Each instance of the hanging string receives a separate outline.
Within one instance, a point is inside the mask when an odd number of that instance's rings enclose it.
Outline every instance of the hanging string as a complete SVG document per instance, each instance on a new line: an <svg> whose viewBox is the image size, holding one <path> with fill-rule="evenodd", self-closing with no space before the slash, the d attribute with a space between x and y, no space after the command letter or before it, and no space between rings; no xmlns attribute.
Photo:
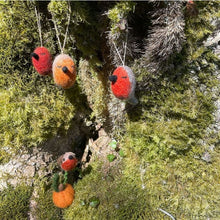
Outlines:
<svg viewBox="0 0 220 220"><path fill-rule="evenodd" d="M124 48L125 46L124 53L124 57L123 62L125 65L126 53L127 47L128 33L128 28L126 31L126 39L125 44ZM124 65L123 64L123 66L124 66Z"/></svg>
<svg viewBox="0 0 220 220"><path fill-rule="evenodd" d="M115 44L114 40L112 41L114 46L119 58L120 58L121 61L123 66L125 66L126 52L127 48L128 34L128 29L126 29L126 36L125 43L123 42L124 51L123 60L122 59L122 58Z"/></svg>
<svg viewBox="0 0 220 220"><path fill-rule="evenodd" d="M68 21L66 29L65 38L64 39L63 46L62 50L64 50L65 46L68 33L70 21L71 15L71 8L68 0L68 4L69 12Z"/></svg>
<svg viewBox="0 0 220 220"><path fill-rule="evenodd" d="M65 46L67 38L70 21L71 15L71 8L68 0L68 7L69 11L67 25L65 34L64 38L63 45L62 47L61 43L58 30L53 14L52 15L52 21L53 21L56 33L56 38L57 36L59 46L61 51L61 53L63 53Z"/></svg>
<svg viewBox="0 0 220 220"><path fill-rule="evenodd" d="M123 61L117 48L114 41L113 40L113 44L118 55L121 61L123 66L124 66L124 62Z"/></svg>
<svg viewBox="0 0 220 220"><path fill-rule="evenodd" d="M41 27L40 18L40 12L39 14L35 5L35 11L37 22L38 29L40 41L41 47L43 46L42 39Z"/></svg>
<svg viewBox="0 0 220 220"><path fill-rule="evenodd" d="M52 14L52 21L53 21L56 33L56 35L58 42L61 52L62 53L63 53L61 44L58 31L56 23Z"/></svg>

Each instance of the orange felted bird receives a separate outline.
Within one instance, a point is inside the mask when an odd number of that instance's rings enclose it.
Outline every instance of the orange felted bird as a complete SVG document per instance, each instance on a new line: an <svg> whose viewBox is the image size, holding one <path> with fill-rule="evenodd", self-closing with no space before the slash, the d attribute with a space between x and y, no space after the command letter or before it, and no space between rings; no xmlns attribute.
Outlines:
<svg viewBox="0 0 220 220"><path fill-rule="evenodd" d="M59 54L55 59L53 63L52 69L53 73L53 77L56 84L64 89L66 89L70 88L74 85L76 78L76 67L74 62L72 58L68 55L64 54Z"/></svg>

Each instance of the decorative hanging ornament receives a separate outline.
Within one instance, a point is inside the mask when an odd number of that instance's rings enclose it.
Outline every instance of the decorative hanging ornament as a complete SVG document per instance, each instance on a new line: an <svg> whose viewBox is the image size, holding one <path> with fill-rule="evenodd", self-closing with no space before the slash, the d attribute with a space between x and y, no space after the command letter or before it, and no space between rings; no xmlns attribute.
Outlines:
<svg viewBox="0 0 220 220"><path fill-rule="evenodd" d="M73 86L75 82L76 78L76 69L75 64L73 60L69 55L65 54L59 54L55 59L53 63L53 68L52 66L53 73L53 77L56 84L64 89L67 89Z"/></svg>
<svg viewBox="0 0 220 220"><path fill-rule="evenodd" d="M51 55L47 48L43 47L37 47L31 55L33 65L38 73L41 75L47 75L52 73L52 60Z"/></svg>
<svg viewBox="0 0 220 220"><path fill-rule="evenodd" d="M78 161L76 158L76 155L74 153L70 152L66 152L65 154L61 155L58 159L58 163L62 170L67 171L73 170L77 165Z"/></svg>
<svg viewBox="0 0 220 220"><path fill-rule="evenodd" d="M109 76L109 80L111 81L111 89L114 95L119 99L128 101L130 104L135 105L139 102L138 101L135 97L135 88L136 84L135 77L131 69L127 66L118 66L113 73L113 75Z"/></svg>
<svg viewBox="0 0 220 220"><path fill-rule="evenodd" d="M40 20L40 16L35 6L35 12L37 20L39 34L41 45L41 47L37 47L31 55L33 65L37 72L41 75L48 75L52 73L52 60L51 55L47 48L43 47L42 44L43 44L42 41L41 29Z"/></svg>
<svg viewBox="0 0 220 220"><path fill-rule="evenodd" d="M67 39L68 29L70 22L71 8L68 1L69 12L68 17L68 21L66 29L65 38L64 36L63 46L61 46L61 42L59 36L58 29L55 21L53 17L54 26L56 31L56 34L61 52L61 54L57 56L56 57L53 63L52 69L53 75L54 80L55 84L65 89L71 88L74 84L76 79L76 67L74 62L72 58L68 55L63 53L63 51L65 47L66 41Z"/></svg>
<svg viewBox="0 0 220 220"><path fill-rule="evenodd" d="M124 65L125 63L126 52L127 44L128 30L126 30L126 41L124 45L124 54L123 58L125 58L122 60L121 56L113 40L113 44L118 55L122 63L122 66L117 67L113 73L113 75L109 76L109 80L111 81L111 89L116 98L127 101L131 104L134 105L138 104L138 101L135 96L135 92L136 82L135 77L132 71L129 67Z"/></svg>

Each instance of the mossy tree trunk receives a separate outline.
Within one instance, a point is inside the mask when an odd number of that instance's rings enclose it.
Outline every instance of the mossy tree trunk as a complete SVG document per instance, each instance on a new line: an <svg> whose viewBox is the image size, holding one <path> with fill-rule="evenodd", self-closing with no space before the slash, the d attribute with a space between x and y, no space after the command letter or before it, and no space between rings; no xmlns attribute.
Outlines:
<svg viewBox="0 0 220 220"><path fill-rule="evenodd" d="M164 214L161 209L165 210L179 219L192 219L219 218L220 192L219 183L219 65L218 42L215 41L219 26L219 12L220 4L216 1L188 1L109 2L100 1L94 2L52 1L8 1L0 3L0 43L1 47L0 60L0 162L5 163L13 152L18 152L23 147L28 149L34 146L44 146L48 151L54 143L55 155L67 149L74 151L81 157L87 141L91 138L96 139L101 128L105 130L108 136L116 140L117 145L114 164L110 162L106 156L101 162L95 156L90 165L90 172L83 171L75 185L76 201L62 213L56 209L40 211L46 206L51 207L47 189L41 192L36 216L46 219L50 216L67 219L149 219L162 218ZM39 76L33 67L29 56L40 44L35 13L35 7L40 13L42 31L43 45L49 49L53 57L61 53L53 23L56 22L61 42L63 43L68 19L69 5L71 9L71 18L64 52L73 58L77 67L77 79L75 85L70 90L63 90L54 85L53 78ZM122 65L123 60L132 69L137 80L136 93L139 103L135 106L115 98L111 91L108 78L117 66ZM91 206L91 198L98 198L100 203L97 209Z"/></svg>

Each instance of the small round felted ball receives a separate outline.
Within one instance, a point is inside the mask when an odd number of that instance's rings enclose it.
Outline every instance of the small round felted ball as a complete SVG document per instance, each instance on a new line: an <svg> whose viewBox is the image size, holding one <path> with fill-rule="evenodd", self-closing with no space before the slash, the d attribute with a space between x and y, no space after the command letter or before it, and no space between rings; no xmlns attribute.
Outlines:
<svg viewBox="0 0 220 220"><path fill-rule="evenodd" d="M68 55L64 54L59 54L55 59L53 63L52 69L53 71L53 77L56 84L64 89L67 89L73 86L75 82L76 78L76 69L75 64L72 58Z"/></svg>
<svg viewBox="0 0 220 220"><path fill-rule="evenodd" d="M31 55L33 65L37 72L41 75L46 75L51 74L52 70L52 60L51 55L47 48L43 47L37 47Z"/></svg>
<svg viewBox="0 0 220 220"><path fill-rule="evenodd" d="M54 191L53 192L52 198L53 198L54 205L58 207L59 208L66 208L71 205L74 199L74 193L75 193L73 188L72 185L68 184L66 184L64 189L63 190L58 192ZM61 188L60 186L59 188Z"/></svg>
<svg viewBox="0 0 220 220"><path fill-rule="evenodd" d="M135 89L136 84L135 77L131 69L127 66L118 66L113 73L114 74L110 76L109 79L111 82L111 89L116 98L123 100L126 100L132 104L134 105L138 103L138 102L134 95Z"/></svg>

